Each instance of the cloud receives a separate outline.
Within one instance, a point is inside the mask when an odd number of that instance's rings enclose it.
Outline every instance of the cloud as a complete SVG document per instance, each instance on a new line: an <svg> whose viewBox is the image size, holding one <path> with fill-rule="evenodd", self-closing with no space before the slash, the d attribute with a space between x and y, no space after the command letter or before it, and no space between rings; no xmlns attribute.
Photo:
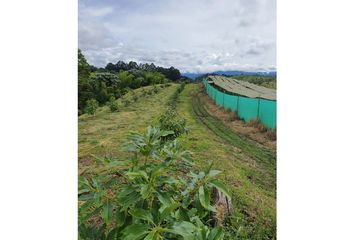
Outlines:
<svg viewBox="0 0 354 240"><path fill-rule="evenodd" d="M150 62L163 66L173 66L178 68L183 72L205 72L217 70L266 70L275 68L276 58L276 27L275 0L197 0L193 1L185 0L157 0L153 1L123 0L116 1L104 0L79 0L79 46L83 51L89 62L97 66L104 66L109 62L125 61Z"/></svg>

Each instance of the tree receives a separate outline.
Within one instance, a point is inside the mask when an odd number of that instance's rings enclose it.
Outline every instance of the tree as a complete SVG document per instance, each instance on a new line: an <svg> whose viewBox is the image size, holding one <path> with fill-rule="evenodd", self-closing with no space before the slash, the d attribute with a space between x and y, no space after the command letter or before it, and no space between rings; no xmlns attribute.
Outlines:
<svg viewBox="0 0 354 240"><path fill-rule="evenodd" d="M120 82L120 88L123 89L128 87L130 88L132 87L132 83L134 78L134 76L127 71L120 71L118 75L118 78Z"/></svg>
<svg viewBox="0 0 354 240"><path fill-rule="evenodd" d="M80 49L78 49L78 106L79 114L81 114L82 113L84 108L85 108L85 104L87 100L93 97L92 90L92 89L89 83L90 70L90 66L87 62L85 58Z"/></svg>
<svg viewBox="0 0 354 240"><path fill-rule="evenodd" d="M88 78L90 74L90 66L87 62L85 58L80 49L78 49L78 77L79 81Z"/></svg>

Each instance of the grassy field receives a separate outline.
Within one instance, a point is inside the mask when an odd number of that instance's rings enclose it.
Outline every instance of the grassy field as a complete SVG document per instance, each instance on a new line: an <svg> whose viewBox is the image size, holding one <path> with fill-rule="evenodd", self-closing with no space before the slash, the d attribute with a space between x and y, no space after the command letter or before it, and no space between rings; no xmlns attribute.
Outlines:
<svg viewBox="0 0 354 240"><path fill-rule="evenodd" d="M222 122L208 114L199 98L199 84L187 84L180 96L177 106L178 111L186 120L190 133L181 137L182 146L192 151L196 168L202 169L207 167L213 161L213 168L222 170L221 180L227 185L232 195L234 213L228 221L226 228L226 239L275 239L276 229L276 176L275 153L257 145L248 139L238 135L228 129ZM177 89L178 84L173 84L168 88L159 88L159 92L151 95L142 96L142 89L135 90L136 95L140 96L136 102L131 101L130 106L124 106L123 101L119 101L120 111L116 113L110 113L107 107L102 107L94 117L85 115L79 117L79 174L84 174L88 171L95 171L92 166L92 153L100 156L111 154L117 157L122 156L122 144L126 141L126 137L130 130L142 131L150 124L156 123L157 119L167 107L167 101ZM130 93L123 98L132 100L132 94Z"/></svg>
<svg viewBox="0 0 354 240"><path fill-rule="evenodd" d="M212 161L214 162L214 167L223 171L223 181L228 186L232 193L235 214L230 220L230 239L270 239L275 238L276 228L276 202L275 153L263 148L261 148L247 139L239 136L231 131L219 120L207 114L198 97L199 85L189 84L181 96L181 101L179 105L179 111L187 120L187 125L191 130L189 135L182 138L186 147L194 152L194 159L201 169Z"/></svg>
<svg viewBox="0 0 354 240"><path fill-rule="evenodd" d="M79 117L78 126L78 139L79 147L78 151L79 161L79 174L88 169L89 171L93 158L91 154L102 156L111 154L115 156L123 155L122 146L126 141L126 137L130 131L143 131L148 125L153 124L167 107L166 103L171 95L176 91L178 84L171 84L171 86L164 88L158 87L159 93L154 93L151 86L140 88L134 91L136 96L138 96L138 100L134 102L132 92L126 94L123 98L118 100L119 108L118 112L111 113L107 107L103 107L99 109L95 116L90 116L86 114ZM151 95L142 96L144 92L148 93L150 89ZM131 101L128 106L124 105L125 100Z"/></svg>

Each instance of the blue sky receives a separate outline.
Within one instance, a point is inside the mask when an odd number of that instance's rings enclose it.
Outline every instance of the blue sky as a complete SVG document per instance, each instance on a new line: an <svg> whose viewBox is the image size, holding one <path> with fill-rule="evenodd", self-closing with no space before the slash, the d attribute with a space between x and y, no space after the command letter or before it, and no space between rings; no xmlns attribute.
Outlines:
<svg viewBox="0 0 354 240"><path fill-rule="evenodd" d="M96 66L103 67L109 62L115 63L119 60L142 62L153 62L157 65L168 67L173 66L184 72L209 72L219 70L260 70L265 71L276 70L276 0L270 0L148 0L79 0L79 46L90 63Z"/></svg>

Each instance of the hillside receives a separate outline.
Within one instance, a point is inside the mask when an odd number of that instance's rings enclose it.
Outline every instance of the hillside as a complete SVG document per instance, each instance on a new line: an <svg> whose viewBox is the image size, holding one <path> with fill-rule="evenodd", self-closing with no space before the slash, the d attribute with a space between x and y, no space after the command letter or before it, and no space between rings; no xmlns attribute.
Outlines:
<svg viewBox="0 0 354 240"><path fill-rule="evenodd" d="M225 229L225 239L274 239L276 230L276 201L275 155L274 151L258 144L242 135L237 135L219 120L209 114L205 109L204 102L200 100L200 85L188 83L180 95L177 107L179 114L186 119L189 133L180 138L181 144L184 148L192 150L193 159L196 169L203 169L213 161L213 168L221 170L220 180L227 186L232 195L234 209L234 213L227 222ZM119 99L119 112L111 113L107 107L100 108L95 116L89 116L85 114L79 117L79 175L96 175L102 170L94 164L94 159L92 155L103 156L111 154L115 157L123 157L122 147L128 134L132 130L142 132L149 125L156 123L159 117L167 108L167 103L180 84L172 84L167 87L158 87L158 92L143 96L142 94L153 87L139 88ZM126 99L130 100L129 106L123 106ZM137 102L133 101L133 95L138 96Z"/></svg>

